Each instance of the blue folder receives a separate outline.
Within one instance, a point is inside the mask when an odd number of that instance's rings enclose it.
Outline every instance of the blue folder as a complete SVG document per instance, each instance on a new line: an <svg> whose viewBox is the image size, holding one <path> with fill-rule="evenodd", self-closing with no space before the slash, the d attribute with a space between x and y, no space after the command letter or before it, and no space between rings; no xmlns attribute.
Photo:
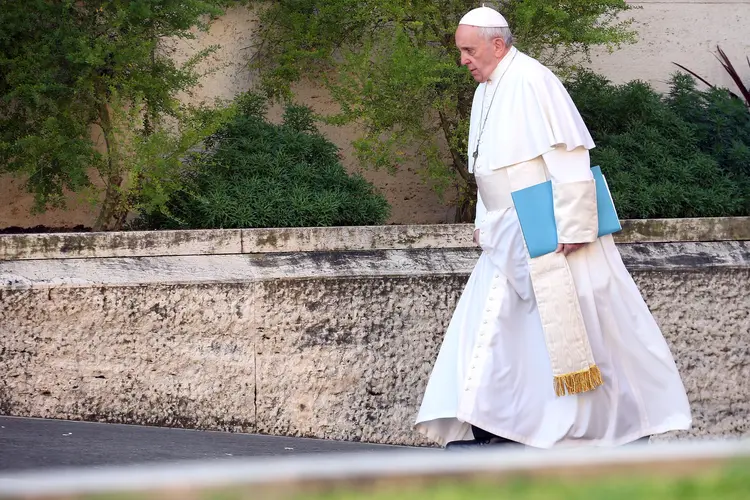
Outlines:
<svg viewBox="0 0 750 500"><path fill-rule="evenodd" d="M532 258L547 254L555 251L558 245L557 232L554 214L552 186L551 180L511 193L522 231L529 253ZM602 236L620 231L621 227L608 186L599 166L591 168L595 180L598 222L599 227L598 236Z"/></svg>

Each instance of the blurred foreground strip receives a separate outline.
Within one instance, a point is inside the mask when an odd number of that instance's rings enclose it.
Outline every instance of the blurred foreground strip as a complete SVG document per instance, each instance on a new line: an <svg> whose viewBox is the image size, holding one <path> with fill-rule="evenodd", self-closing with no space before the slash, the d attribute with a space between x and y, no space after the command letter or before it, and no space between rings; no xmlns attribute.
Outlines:
<svg viewBox="0 0 750 500"><path fill-rule="evenodd" d="M750 498L750 441L722 441L718 442L684 442L626 447L615 449L584 449L547 451L516 449L481 450L474 452L450 453L433 450L379 453L224 460L117 467L72 469L0 475L0 499L85 500L172 500L313 499L420 499L533 498L589 498L593 495L610 500L630 498L668 500L712 497L726 499Z"/></svg>

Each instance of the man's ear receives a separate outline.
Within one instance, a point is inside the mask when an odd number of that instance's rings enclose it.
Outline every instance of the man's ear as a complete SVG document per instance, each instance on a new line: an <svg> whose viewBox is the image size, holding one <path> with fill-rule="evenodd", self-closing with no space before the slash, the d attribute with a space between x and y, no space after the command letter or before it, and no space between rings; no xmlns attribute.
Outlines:
<svg viewBox="0 0 750 500"><path fill-rule="evenodd" d="M494 38L493 42L495 53L498 56L504 53L506 49L506 45L503 39L501 38Z"/></svg>

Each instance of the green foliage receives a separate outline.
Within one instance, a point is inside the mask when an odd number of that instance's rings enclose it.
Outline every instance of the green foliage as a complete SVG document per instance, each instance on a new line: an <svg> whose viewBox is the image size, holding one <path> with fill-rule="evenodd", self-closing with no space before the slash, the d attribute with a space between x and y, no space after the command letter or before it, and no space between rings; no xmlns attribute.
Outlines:
<svg viewBox="0 0 750 500"><path fill-rule="evenodd" d="M698 471L689 467L682 473L675 471L677 460L651 464L652 472L647 472L646 465L615 467L605 470L573 466L572 473L567 476L523 473L497 473L495 481L489 474L478 478L436 476L409 480L352 483L352 481L329 481L312 490L301 485L282 484L269 486L269 490L281 498L292 500L548 500L579 500L583 499L610 500L746 500L750 497L749 462L745 457L729 461L728 465L711 464ZM252 484L244 487L235 484L219 485L190 489L194 500L240 500L249 498L256 493ZM80 495L79 500L143 500L145 493L119 493Z"/></svg>
<svg viewBox="0 0 750 500"><path fill-rule="evenodd" d="M702 92L696 89L694 79L685 75L675 75L670 82L671 92L666 96L661 96L646 84L638 81L618 86L612 84L602 77L584 71L568 84L569 91L594 137L597 147L592 152L592 164L600 164L607 177L619 215L624 218L696 217L750 215L750 117L741 101L731 98L725 91L717 90Z"/></svg>
<svg viewBox="0 0 750 500"><path fill-rule="evenodd" d="M323 79L342 111L328 120L341 126L355 122L364 127L364 134L354 144L360 161L368 167L397 169L408 159L418 158L423 178L441 192L452 186L458 187L461 197L458 220L470 218L469 201L474 199L475 186L467 168L467 148L468 122L475 83L465 69L459 66L454 34L459 18L478 3L470 0L368 0L280 0L273 2L258 2L261 19L261 42L254 60L254 66L262 71L264 89L271 96L289 96L291 83L304 77ZM629 8L624 0L509 0L502 3L500 10L508 19L515 33L518 47L565 74L596 45L613 47L635 40L628 21L620 21L615 17Z"/></svg>
<svg viewBox="0 0 750 500"><path fill-rule="evenodd" d="M119 217L123 217L133 211L156 211L163 210L172 193L182 188L185 176L190 174L195 157L204 145L205 140L236 114L236 108L219 103L213 107L204 106L192 107L179 106L172 112L180 129L176 132L163 126L147 134L140 133L142 115L137 110L142 109L138 100L126 105L114 106L116 121L122 125L115 133L121 138L118 151L119 167L128 174L128 179L122 183L117 191L123 206Z"/></svg>
<svg viewBox="0 0 750 500"><path fill-rule="evenodd" d="M199 140L201 135L215 130L215 124L209 127L205 111L179 107L175 95L194 86L200 77L196 65L215 48L208 49L179 66L159 48L164 38L194 38L193 28L206 29L211 18L222 13L222 8L234 2L226 0L34 0L22 1L0 0L0 172L11 172L26 176L28 190L34 194L36 211L62 206L66 189L75 191L91 185L89 170L95 168L105 183L105 197L95 229L118 227L133 203L155 194L149 204L164 196L179 163L171 160L183 154ZM106 142L104 151L98 151L90 137L92 127L100 129ZM170 133L162 120L169 116L178 126Z"/></svg>
<svg viewBox="0 0 750 500"><path fill-rule="evenodd" d="M341 164L338 148L317 131L311 111L303 106L287 106L282 125L271 124L264 118L265 106L263 100L253 93L240 97L237 107L240 111L232 120L209 139L210 151L197 154L191 164L191 171L183 188L172 195L162 211L146 211L134 227L156 229L242 228L259 227L296 227L383 224L389 216L389 207L385 198L360 176L349 176Z"/></svg>
<svg viewBox="0 0 750 500"><path fill-rule="evenodd" d="M740 100L732 97L725 89L713 88L703 92L697 91L693 79L685 75L676 75L673 79L672 88L667 100L671 108L695 127L695 136L700 150L711 155L718 163L722 170L733 182L737 183L746 197L750 197L750 122L750 114Z"/></svg>
<svg viewBox="0 0 750 500"><path fill-rule="evenodd" d="M426 480L402 481L397 486L387 481L374 485L368 484L364 486L336 485L319 492L301 492L288 498L292 500L534 500L579 500L583 499L610 500L704 500L711 499L734 500L746 500L750 495L750 483L747 472L748 460L738 460L725 467L707 467L702 471L690 474L666 473L673 463L656 464L650 474L645 472L645 466L635 472L625 467L616 472L604 471L590 472L588 477L575 469L571 477L547 477L543 475L503 474L501 480L435 477ZM241 495L221 497L206 495L199 500L239 500Z"/></svg>

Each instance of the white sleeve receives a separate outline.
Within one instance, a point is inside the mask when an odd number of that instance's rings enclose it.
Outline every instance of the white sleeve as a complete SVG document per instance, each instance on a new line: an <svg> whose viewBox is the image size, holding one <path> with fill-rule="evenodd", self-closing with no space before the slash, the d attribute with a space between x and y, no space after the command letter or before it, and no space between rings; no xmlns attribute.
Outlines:
<svg viewBox="0 0 750 500"><path fill-rule="evenodd" d="M480 225L485 221L487 214L487 210L482 200L478 190L477 191L476 211L475 222L475 229L479 228Z"/></svg>
<svg viewBox="0 0 750 500"><path fill-rule="evenodd" d="M559 243L586 243L595 241L598 236L598 224L595 183L590 168L590 159L588 150L580 147L568 152L563 145L543 155L544 160L552 182L554 209Z"/></svg>

